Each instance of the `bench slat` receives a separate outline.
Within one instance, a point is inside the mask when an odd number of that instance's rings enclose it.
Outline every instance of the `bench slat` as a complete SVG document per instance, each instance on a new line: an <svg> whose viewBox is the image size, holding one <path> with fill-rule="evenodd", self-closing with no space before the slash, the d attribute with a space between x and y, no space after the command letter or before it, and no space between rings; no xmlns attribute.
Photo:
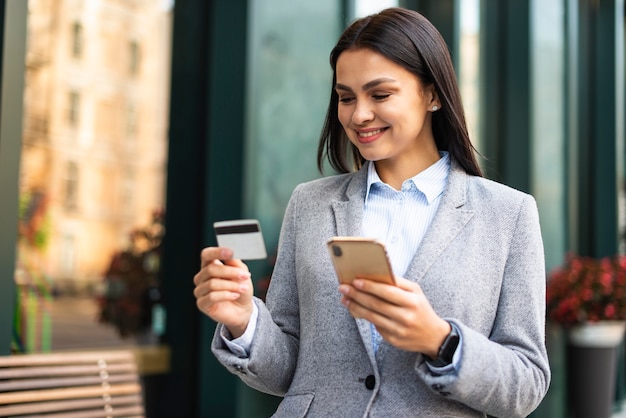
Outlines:
<svg viewBox="0 0 626 418"><path fill-rule="evenodd" d="M111 417L138 418L144 418L143 411L133 408L134 409L122 410L114 410L110 412L96 411L82 411L69 414L67 413L50 415L46 415L46 418L107 418Z"/></svg>
<svg viewBox="0 0 626 418"><path fill-rule="evenodd" d="M0 417L30 414L38 414L46 412L57 412L61 411L93 409L98 408L103 411L106 404L110 404L115 411L119 408L138 407L143 411L142 397L139 395L124 395L126 396L113 397L110 401L106 401L101 398L89 398L76 400L36 402L6 406L0 406Z"/></svg>
<svg viewBox="0 0 626 418"><path fill-rule="evenodd" d="M71 399L110 395L130 394L141 393L141 387L138 383L132 384L111 385L107 388L100 386L53 389L15 392L9 393L0 393L0 404L41 401L46 400Z"/></svg>
<svg viewBox="0 0 626 418"><path fill-rule="evenodd" d="M46 367L39 366L31 367L27 366L9 367L4 367L0 366L0 380L13 378L17 377L21 378L43 376L55 376L72 375L97 374L101 370L106 370L110 373L129 372L137 373L137 367L131 363L108 363L105 367L99 366L94 362L94 364L77 366L69 365L61 365Z"/></svg>
<svg viewBox="0 0 626 418"><path fill-rule="evenodd" d="M134 407L135 408L124 408L119 410L115 409L109 412L105 412L102 410L88 410L70 413L46 415L46 418L104 418L113 417L136 418L144 418L144 413L143 409L138 408Z"/></svg>
<svg viewBox="0 0 626 418"><path fill-rule="evenodd" d="M54 387L97 385L106 382L110 384L116 383L137 382L137 377L131 374L123 374L121 375L109 375L106 379L99 376L89 376L52 378L38 379L22 379L6 381L0 381L0 393L11 391L49 388Z"/></svg>
<svg viewBox="0 0 626 418"><path fill-rule="evenodd" d="M19 354L0 357L0 367L9 367L26 366L50 364L65 364L70 363L74 364L96 362L100 360L104 360L108 362L121 362L123 361L135 363L135 359L132 352L118 350L120 351L105 351L83 352L52 353L40 354Z"/></svg>

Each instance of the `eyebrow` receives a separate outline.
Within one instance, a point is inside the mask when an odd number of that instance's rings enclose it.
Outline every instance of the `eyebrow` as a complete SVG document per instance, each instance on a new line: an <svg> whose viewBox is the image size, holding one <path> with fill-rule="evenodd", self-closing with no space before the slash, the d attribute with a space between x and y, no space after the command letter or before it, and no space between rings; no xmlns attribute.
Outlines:
<svg viewBox="0 0 626 418"><path fill-rule="evenodd" d="M382 78L376 79L368 82L362 85L362 89L364 90L368 90L378 86L378 85L383 84L389 82L396 82L396 80L392 78L388 78L384 77ZM348 86L340 83L336 83L335 88L337 90L343 90L352 92L354 90Z"/></svg>

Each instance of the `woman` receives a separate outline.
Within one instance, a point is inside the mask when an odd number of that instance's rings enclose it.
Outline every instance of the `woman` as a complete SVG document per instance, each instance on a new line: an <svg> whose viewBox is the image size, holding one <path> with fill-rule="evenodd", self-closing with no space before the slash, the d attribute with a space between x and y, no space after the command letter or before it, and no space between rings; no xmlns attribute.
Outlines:
<svg viewBox="0 0 626 418"><path fill-rule="evenodd" d="M219 323L211 349L220 362L254 389L284 397L275 417L319 416L324 417L404 416L433 417L526 416L536 408L548 389L550 374L544 341L545 281L543 250L536 205L531 196L482 178L465 125L461 101L446 45L435 28L419 13L394 7L354 22L343 34L331 54L333 81L331 99L318 151L319 168L326 157L341 174L299 185L294 191L284 216L275 268L265 304L255 298L248 268L226 248L204 248L201 269L194 279L198 308ZM367 236L385 242L396 278L396 286L360 279L339 286L325 244L332 236Z"/></svg>

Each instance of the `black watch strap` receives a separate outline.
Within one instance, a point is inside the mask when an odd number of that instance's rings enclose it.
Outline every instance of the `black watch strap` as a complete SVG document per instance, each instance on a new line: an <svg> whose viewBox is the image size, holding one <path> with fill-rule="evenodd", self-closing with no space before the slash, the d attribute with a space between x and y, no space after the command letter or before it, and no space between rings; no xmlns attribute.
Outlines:
<svg viewBox="0 0 626 418"><path fill-rule="evenodd" d="M457 330L455 326L450 322L451 328L450 332L440 347L437 358L434 360L429 362L432 366L437 367L443 367L448 365L452 363L453 357L459 343L459 335Z"/></svg>

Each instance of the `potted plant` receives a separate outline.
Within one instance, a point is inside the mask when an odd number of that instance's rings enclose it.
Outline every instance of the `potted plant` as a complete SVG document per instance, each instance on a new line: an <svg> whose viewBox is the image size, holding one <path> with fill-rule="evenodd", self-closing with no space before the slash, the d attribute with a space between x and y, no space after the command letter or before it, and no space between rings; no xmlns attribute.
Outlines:
<svg viewBox="0 0 626 418"><path fill-rule="evenodd" d="M567 364L569 405L577 417L607 418L612 415L617 371L618 348L623 340L626 321L626 256L621 255L611 257L595 258L569 254L564 264L550 273L548 277L546 296L547 319L564 327L567 337Z"/></svg>

